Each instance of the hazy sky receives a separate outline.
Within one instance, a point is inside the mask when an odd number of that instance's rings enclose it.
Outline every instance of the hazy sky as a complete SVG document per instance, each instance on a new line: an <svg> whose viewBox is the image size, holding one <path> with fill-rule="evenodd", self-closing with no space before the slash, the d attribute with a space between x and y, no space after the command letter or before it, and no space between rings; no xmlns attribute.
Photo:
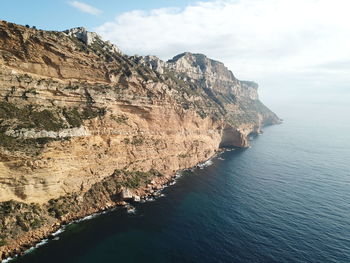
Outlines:
<svg viewBox="0 0 350 263"><path fill-rule="evenodd" d="M156 55L165 60L185 51L203 53L226 64L239 79L254 80L260 84L260 93L265 101L310 100L322 102L335 101L350 104L350 1L344 0L216 0L199 2L187 0L114 1L110 0L90 1L47 1L33 0L31 1L6 1L0 11L0 18L23 24L35 24L40 28L62 30L68 27L85 26L90 30L96 31L106 39L110 40L118 46L127 54ZM31 4L31 13L21 3Z"/></svg>

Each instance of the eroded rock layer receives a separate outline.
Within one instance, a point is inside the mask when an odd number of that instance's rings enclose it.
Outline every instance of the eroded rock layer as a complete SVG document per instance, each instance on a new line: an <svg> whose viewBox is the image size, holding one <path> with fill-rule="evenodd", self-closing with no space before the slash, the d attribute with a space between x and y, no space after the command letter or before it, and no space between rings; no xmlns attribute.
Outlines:
<svg viewBox="0 0 350 263"><path fill-rule="evenodd" d="M248 147L248 134L259 133L264 125L279 123L279 118L259 101L257 93L257 83L240 81L220 62L210 60L204 55L187 53L181 54L166 62L152 56L142 57L124 55L116 46L101 39L97 34L78 28L61 32L36 30L1 21L0 26L0 257L8 256L15 251L19 252L54 230L62 223L118 204L126 198L140 199L168 181L177 170L190 167L211 157L222 147Z"/></svg>

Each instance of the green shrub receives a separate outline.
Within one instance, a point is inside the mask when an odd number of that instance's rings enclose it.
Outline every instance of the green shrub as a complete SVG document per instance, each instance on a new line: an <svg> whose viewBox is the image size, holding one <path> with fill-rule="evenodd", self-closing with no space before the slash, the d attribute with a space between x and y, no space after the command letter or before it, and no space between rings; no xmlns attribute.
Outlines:
<svg viewBox="0 0 350 263"><path fill-rule="evenodd" d="M144 142L144 138L141 136L133 136L131 143L132 145L139 146L143 144Z"/></svg>
<svg viewBox="0 0 350 263"><path fill-rule="evenodd" d="M116 116L112 114L111 113L110 118L113 120L118 123L122 124L126 124L128 119L129 118L125 115L120 115Z"/></svg>
<svg viewBox="0 0 350 263"><path fill-rule="evenodd" d="M149 172L135 171L115 170L114 174L118 179L118 183L122 186L135 189L145 185L149 183L153 177L157 176L158 177L164 176L156 170L152 168Z"/></svg>
<svg viewBox="0 0 350 263"><path fill-rule="evenodd" d="M2 238L0 238L0 247L3 246L5 246L7 244L5 240Z"/></svg>
<svg viewBox="0 0 350 263"><path fill-rule="evenodd" d="M38 228L42 226L44 222L42 219L36 218L31 222L30 226L34 229Z"/></svg>
<svg viewBox="0 0 350 263"><path fill-rule="evenodd" d="M16 119L18 123L17 128L36 128L43 129L51 131L57 131L62 128L64 128L64 124L59 115L57 111L45 109L43 110L37 110L33 105L28 105L22 108L17 107L15 104L3 101L0 104L0 119Z"/></svg>

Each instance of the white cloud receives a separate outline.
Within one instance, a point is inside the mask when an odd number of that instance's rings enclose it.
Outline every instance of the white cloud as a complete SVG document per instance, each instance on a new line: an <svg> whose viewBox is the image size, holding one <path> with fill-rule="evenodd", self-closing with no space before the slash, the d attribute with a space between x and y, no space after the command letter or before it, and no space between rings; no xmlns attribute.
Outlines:
<svg viewBox="0 0 350 263"><path fill-rule="evenodd" d="M70 5L76 8L82 12L94 15L98 15L102 13L102 11L92 6L82 2L76 1L73 1L69 2Z"/></svg>
<svg viewBox="0 0 350 263"><path fill-rule="evenodd" d="M329 77L341 79L350 82L350 75L345 66L342 70L334 70L333 65L339 67L339 62L350 61L350 17L347 12L350 8L350 2L346 0L243 0L239 1L227 0L218 0L210 2L199 2L183 9L165 8L148 11L133 11L124 13L116 17L114 21L107 22L96 29L103 37L112 41L128 54L153 54L165 59L185 51L204 53L210 57L224 62L239 77L245 79L255 79L262 84L271 82L271 78L275 78L282 74L286 77L287 85L293 86L293 76L303 79L315 87L319 87L323 79Z"/></svg>

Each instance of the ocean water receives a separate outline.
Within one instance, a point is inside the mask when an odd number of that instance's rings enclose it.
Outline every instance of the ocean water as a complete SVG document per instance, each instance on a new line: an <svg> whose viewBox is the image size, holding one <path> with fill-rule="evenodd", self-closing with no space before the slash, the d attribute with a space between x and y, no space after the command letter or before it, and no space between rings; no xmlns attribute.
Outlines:
<svg viewBox="0 0 350 263"><path fill-rule="evenodd" d="M294 107L274 109L286 121L281 125L266 127L264 134L251 140L252 148L226 152L214 159L211 166L185 173L176 184L163 190L165 196L142 204L135 204L136 211L133 215L120 209L101 215L89 220L69 225L58 237L15 261L28 263L51 262L80 263L103 262L281 262L350 262L350 132L349 109L345 106L318 105L301 107L294 105Z"/></svg>

